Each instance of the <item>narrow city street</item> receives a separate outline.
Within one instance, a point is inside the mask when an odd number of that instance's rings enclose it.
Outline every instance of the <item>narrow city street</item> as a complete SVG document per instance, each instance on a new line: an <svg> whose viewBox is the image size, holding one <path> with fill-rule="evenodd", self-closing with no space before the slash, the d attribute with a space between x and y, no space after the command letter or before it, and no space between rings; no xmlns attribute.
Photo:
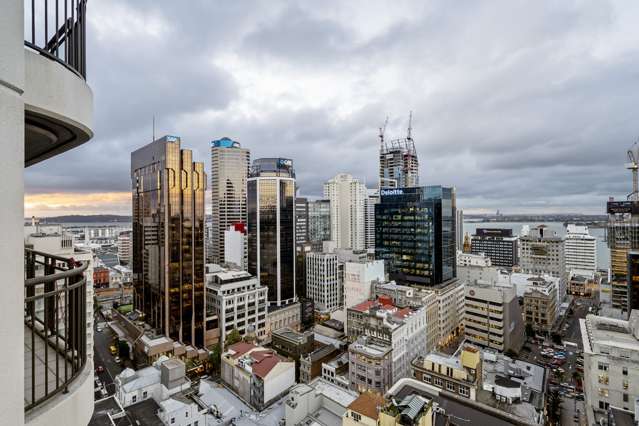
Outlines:
<svg viewBox="0 0 639 426"><path fill-rule="evenodd" d="M94 335L94 364L96 369L100 366L104 367L104 371L98 374L96 370L96 375L105 386L105 388L109 394L113 394L115 390L113 382L114 377L119 374L122 370L121 366L115 362L114 357L111 353L109 348L113 343L114 334L108 326L104 323L104 327L101 332L97 332L97 325Z"/></svg>

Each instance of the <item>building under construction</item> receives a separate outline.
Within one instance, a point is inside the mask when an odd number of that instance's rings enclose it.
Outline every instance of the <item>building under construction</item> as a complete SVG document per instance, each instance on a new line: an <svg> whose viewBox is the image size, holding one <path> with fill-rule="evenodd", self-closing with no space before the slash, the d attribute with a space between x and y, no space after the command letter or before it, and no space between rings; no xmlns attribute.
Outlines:
<svg viewBox="0 0 639 426"><path fill-rule="evenodd" d="M629 194L626 201L615 201L611 199L607 204L608 221L607 232L607 240L610 251L611 271L611 300L613 308L621 311L622 315L627 316L632 309L639 309L639 284L630 271L628 260L631 251L639 249L639 185L637 173L638 165L635 154L629 149L628 155L630 161L625 167L633 171L633 192Z"/></svg>
<svg viewBox="0 0 639 426"><path fill-rule="evenodd" d="M388 118L380 131L379 135L380 141L379 168L379 187L400 187L415 187L419 185L419 167L417 154L412 136L412 113L410 114L407 136L408 137L386 141L384 135Z"/></svg>

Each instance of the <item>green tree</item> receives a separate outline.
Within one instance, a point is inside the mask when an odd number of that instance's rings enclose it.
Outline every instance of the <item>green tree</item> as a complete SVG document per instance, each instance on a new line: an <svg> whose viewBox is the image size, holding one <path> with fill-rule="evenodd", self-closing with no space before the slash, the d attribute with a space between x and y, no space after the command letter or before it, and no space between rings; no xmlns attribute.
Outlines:
<svg viewBox="0 0 639 426"><path fill-rule="evenodd" d="M229 334L226 339L225 343L225 347L227 347L241 341L243 339L242 338L239 332L235 327Z"/></svg>
<svg viewBox="0 0 639 426"><path fill-rule="evenodd" d="M220 370L221 360L221 348L219 343L214 345L211 350L209 356L209 363L210 373L215 373Z"/></svg>
<svg viewBox="0 0 639 426"><path fill-rule="evenodd" d="M547 407L548 423L551 425L559 425L561 420L561 406L562 402L561 397L557 389L552 389L549 393L547 397Z"/></svg>

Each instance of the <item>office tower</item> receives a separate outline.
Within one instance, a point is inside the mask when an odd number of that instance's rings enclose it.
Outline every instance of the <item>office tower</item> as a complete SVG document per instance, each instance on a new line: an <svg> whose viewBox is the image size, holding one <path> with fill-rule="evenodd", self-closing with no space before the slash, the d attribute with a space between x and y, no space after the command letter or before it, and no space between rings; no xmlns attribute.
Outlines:
<svg viewBox="0 0 639 426"><path fill-rule="evenodd" d="M596 238L590 235L587 226L580 226L572 224L568 224L567 228L567 232L564 238L564 251L566 272L569 273L573 270L590 272L592 273L596 272L597 268Z"/></svg>
<svg viewBox="0 0 639 426"><path fill-rule="evenodd" d="M341 283L339 277L338 270L339 266L337 254L331 253L321 253L311 252L306 255L306 296L314 301L316 311L328 314L338 309L341 303Z"/></svg>
<svg viewBox="0 0 639 426"><path fill-rule="evenodd" d="M365 249L373 253L375 248L375 206L379 201L379 190L372 190L368 189L367 192L367 196L365 206Z"/></svg>
<svg viewBox="0 0 639 426"><path fill-rule="evenodd" d="M246 256L247 246L247 236L246 225L243 223L238 223L231 226L224 232L225 245L224 243L224 263L234 265L243 271L247 271L247 260Z"/></svg>
<svg viewBox="0 0 639 426"><path fill-rule="evenodd" d="M375 226L376 231L375 248L376 259L384 259L390 279L402 284L430 287L445 283L456 277L456 246L455 233L456 203L454 189L438 186L385 189L380 190L381 202L376 205Z"/></svg>
<svg viewBox="0 0 639 426"><path fill-rule="evenodd" d="M124 231L119 233L117 241L118 259L120 264L127 265L131 265L132 245L132 231Z"/></svg>
<svg viewBox="0 0 639 426"><path fill-rule="evenodd" d="M487 348L491 348L501 352L511 351L518 353L524 343L525 336L521 310L516 289L513 285L495 285L491 283L483 283L475 282L465 284L464 334L467 342Z"/></svg>
<svg viewBox="0 0 639 426"><path fill-rule="evenodd" d="M250 150L241 147L240 143L225 137L211 142L211 211L212 215L211 246L212 251L210 259L211 263L222 263L224 258L224 232L231 226L238 223L247 224L247 187L248 171L250 164Z"/></svg>
<svg viewBox="0 0 639 426"><path fill-rule="evenodd" d="M260 284L268 287L269 304L274 307L290 304L296 300L296 275L295 262L296 258L295 229L295 174L292 160L281 158L264 158L253 161L248 181L248 267L251 274L259 278Z"/></svg>
<svg viewBox="0 0 639 426"><path fill-rule="evenodd" d="M491 261L492 265L505 268L511 268L519 263L518 254L519 238L512 235L512 229L482 228L477 228L475 233L470 241L472 254L477 254L484 253Z"/></svg>
<svg viewBox="0 0 639 426"><path fill-rule="evenodd" d="M301 245L309 240L308 229L309 206L307 198L300 197L296 197L295 202L295 218L296 240L296 245Z"/></svg>
<svg viewBox="0 0 639 426"><path fill-rule="evenodd" d="M324 197L330 200L331 240L335 241L337 248L351 248L355 250L363 250L365 247L365 207L367 196L366 187L360 181L349 174L342 173L337 175L324 184Z"/></svg>
<svg viewBox="0 0 639 426"><path fill-rule="evenodd" d="M131 169L133 200L133 265L134 307L144 313L146 323L171 339L198 347L204 346L204 317L205 311L204 276L204 197L206 186L206 176L203 162L193 162L191 150L181 149L179 137L165 136L131 153Z"/></svg>
<svg viewBox="0 0 639 426"><path fill-rule="evenodd" d="M379 174L379 188L415 187L419 185L419 169L418 158L411 132L412 132L411 124L412 114L409 120L409 124L407 137L388 141L384 139L385 126L380 131Z"/></svg>
<svg viewBox="0 0 639 426"><path fill-rule="evenodd" d="M519 238L521 247L520 262L521 272L539 275L547 274L560 279L557 297L559 304L561 304L566 294L567 276L565 266L564 243L563 239L552 232L543 224L529 231L526 235L523 235Z"/></svg>
<svg viewBox="0 0 639 426"><path fill-rule="evenodd" d="M331 212L330 207L330 201L325 199L308 201L308 223L309 241L313 243L320 243L331 239L331 225L330 216Z"/></svg>
<svg viewBox="0 0 639 426"><path fill-rule="evenodd" d="M627 277L628 297L628 303L627 312L631 312L634 308L639 310L639 251L628 251L627 259L628 269Z"/></svg>
<svg viewBox="0 0 639 426"><path fill-rule="evenodd" d="M625 318L630 313L628 310L628 283L627 279L628 269L628 253L632 250L639 250L639 201L609 201L607 204L608 220L607 229L607 240L610 251L611 281L611 287L612 293L611 297L612 307L620 312Z"/></svg>
<svg viewBox="0 0 639 426"><path fill-rule="evenodd" d="M458 250L460 250L463 246L464 242L463 219L463 210L459 209L456 212L456 245Z"/></svg>

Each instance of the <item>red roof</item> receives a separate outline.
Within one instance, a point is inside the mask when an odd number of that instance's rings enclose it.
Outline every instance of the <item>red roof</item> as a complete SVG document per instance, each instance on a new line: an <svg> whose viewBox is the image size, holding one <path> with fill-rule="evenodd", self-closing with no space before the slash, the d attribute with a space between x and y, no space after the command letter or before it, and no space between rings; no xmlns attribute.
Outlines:
<svg viewBox="0 0 639 426"><path fill-rule="evenodd" d="M412 312L410 308L403 308L394 313L394 317L395 316L402 319L409 315Z"/></svg>
<svg viewBox="0 0 639 426"><path fill-rule="evenodd" d="M373 306L377 303L376 301L368 300L358 304L351 308L360 312L366 312Z"/></svg>
<svg viewBox="0 0 639 426"><path fill-rule="evenodd" d="M267 376L270 372L281 360L279 356L272 351L257 351L250 354L254 361L252 365L252 372L259 377L263 379Z"/></svg>
<svg viewBox="0 0 639 426"><path fill-rule="evenodd" d="M239 342L229 346L228 350L232 351L234 352L233 357L234 358L238 358L248 352L252 349L256 348L256 346L250 343L243 342Z"/></svg>

